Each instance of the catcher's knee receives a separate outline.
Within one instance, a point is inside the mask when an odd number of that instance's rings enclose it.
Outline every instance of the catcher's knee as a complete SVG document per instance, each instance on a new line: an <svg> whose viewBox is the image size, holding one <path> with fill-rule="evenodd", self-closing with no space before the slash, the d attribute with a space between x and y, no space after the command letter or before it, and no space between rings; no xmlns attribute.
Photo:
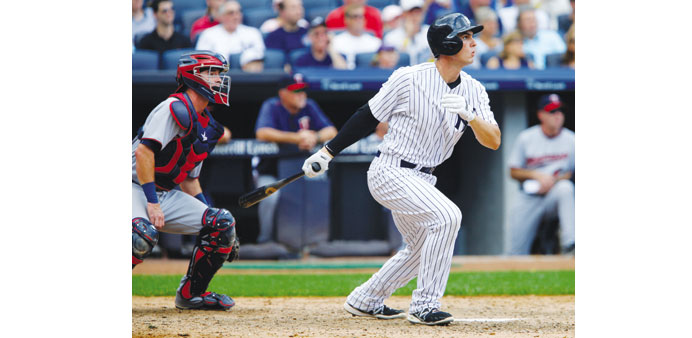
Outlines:
<svg viewBox="0 0 692 338"><path fill-rule="evenodd" d="M238 242L235 227L236 221L229 211L225 209L210 208L205 211L203 218L203 227L200 231L198 238L200 245L212 248L214 252L221 254L225 260L231 260L237 257L237 252ZM232 251L234 251L232 256Z"/></svg>
<svg viewBox="0 0 692 338"><path fill-rule="evenodd" d="M133 267L141 262L152 253L153 249L158 241L158 232L153 225L146 219L138 217L132 219L132 261Z"/></svg>

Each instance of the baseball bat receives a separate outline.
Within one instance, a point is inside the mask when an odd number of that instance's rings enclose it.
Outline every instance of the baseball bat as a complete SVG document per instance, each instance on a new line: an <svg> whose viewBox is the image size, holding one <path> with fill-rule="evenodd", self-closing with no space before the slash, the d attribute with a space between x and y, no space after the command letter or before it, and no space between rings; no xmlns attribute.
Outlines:
<svg viewBox="0 0 692 338"><path fill-rule="evenodd" d="M291 183L305 175L302 171L291 176L278 181L274 183L262 186L252 191L241 196L238 201L239 205L243 208L248 208L266 198L274 193L278 190L290 183ZM316 172L322 169L318 163L313 163L311 168Z"/></svg>

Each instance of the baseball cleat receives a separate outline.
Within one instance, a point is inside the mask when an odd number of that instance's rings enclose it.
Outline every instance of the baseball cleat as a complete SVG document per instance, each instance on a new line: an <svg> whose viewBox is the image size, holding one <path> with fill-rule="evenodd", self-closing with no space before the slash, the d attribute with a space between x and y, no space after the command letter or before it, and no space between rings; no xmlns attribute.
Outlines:
<svg viewBox="0 0 692 338"><path fill-rule="evenodd" d="M414 324L431 325L447 325L455 320L450 313L440 311L436 309L427 309L416 313L410 313L407 318L409 322Z"/></svg>
<svg viewBox="0 0 692 338"><path fill-rule="evenodd" d="M228 310L235 305L235 301L228 296L211 292L205 292L199 296L186 299L178 292L176 292L175 306L179 309L184 310Z"/></svg>
<svg viewBox="0 0 692 338"><path fill-rule="evenodd" d="M399 310L390 308L384 305L377 309L372 311L364 311L356 308L345 302L343 308L348 312L354 316L374 317L380 319L387 319L404 318L406 315L403 310Z"/></svg>

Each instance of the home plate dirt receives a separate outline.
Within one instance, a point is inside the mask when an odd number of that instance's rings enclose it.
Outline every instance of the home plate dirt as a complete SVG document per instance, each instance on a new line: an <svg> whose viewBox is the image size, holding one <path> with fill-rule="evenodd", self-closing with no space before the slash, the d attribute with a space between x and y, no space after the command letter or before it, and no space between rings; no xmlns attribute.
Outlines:
<svg viewBox="0 0 692 338"><path fill-rule="evenodd" d="M449 325L432 327L412 324L405 319L383 320L351 316L341 308L346 297L278 297L274 298L244 297L235 297L236 305L228 312L208 311L182 311L175 308L174 297L132 297L132 337L437 337L575 337L575 295L561 296L492 296L458 297L446 296L442 298L443 310L454 315L456 321ZM411 297L395 296L386 301L388 306L406 310Z"/></svg>

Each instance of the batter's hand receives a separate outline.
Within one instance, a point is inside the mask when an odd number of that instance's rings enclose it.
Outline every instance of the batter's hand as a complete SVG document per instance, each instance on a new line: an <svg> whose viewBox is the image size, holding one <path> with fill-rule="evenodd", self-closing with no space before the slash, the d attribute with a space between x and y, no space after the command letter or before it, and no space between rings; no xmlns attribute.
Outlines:
<svg viewBox="0 0 692 338"><path fill-rule="evenodd" d="M475 117L474 113L468 109L466 100L463 96L449 93L443 95L441 102L442 107L446 109L450 112L457 114L463 119L468 122L472 121Z"/></svg>
<svg viewBox="0 0 692 338"><path fill-rule="evenodd" d="M328 153L326 149L323 148L318 151L309 157L304 163L302 169L307 177L313 178L325 172L328 168L328 163L334 158ZM312 164L317 162L320 166L320 171L316 172L312 169Z"/></svg>
<svg viewBox="0 0 692 338"><path fill-rule="evenodd" d="M152 222L156 229L159 230L163 228L165 223L164 219L164 215L162 211L159 203L147 203L147 212L149 217L149 221Z"/></svg>

